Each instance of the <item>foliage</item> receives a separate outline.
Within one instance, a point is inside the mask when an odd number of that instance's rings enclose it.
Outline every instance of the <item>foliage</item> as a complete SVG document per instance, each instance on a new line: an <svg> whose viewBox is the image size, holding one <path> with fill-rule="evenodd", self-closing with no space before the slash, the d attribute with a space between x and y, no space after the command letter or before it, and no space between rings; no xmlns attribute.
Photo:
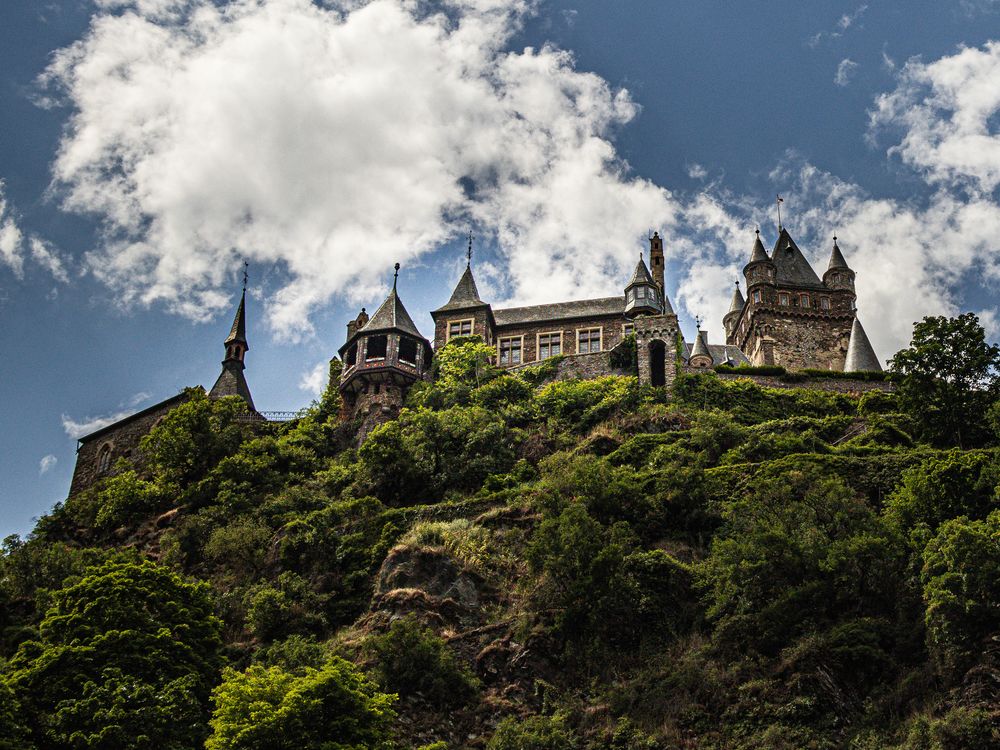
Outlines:
<svg viewBox="0 0 1000 750"><path fill-rule="evenodd" d="M609 360L611 367L624 373L629 374L636 374L638 366L638 353L635 335L633 332L624 337L620 344L609 352Z"/></svg>
<svg viewBox="0 0 1000 750"><path fill-rule="evenodd" d="M189 582L152 562L118 559L89 570L82 579L53 594L53 603L39 627L39 640L23 643L11 663L10 682L27 715L34 741L45 748L52 743L91 748L119 748L123 737L132 737L129 747L189 748L203 739L208 695L219 669L220 624L213 614L207 584Z"/></svg>
<svg viewBox="0 0 1000 750"><path fill-rule="evenodd" d="M983 444L989 437L982 418L1000 394L1000 346L988 344L977 316L972 313L965 313L955 318L927 317L915 325L910 347L897 353L891 361L891 369L898 379L899 404L922 426L922 435L936 444L972 447Z"/></svg>
<svg viewBox="0 0 1000 750"><path fill-rule="evenodd" d="M642 394L636 378L609 377L586 380L570 380L551 383L540 390L537 396L538 406L543 416L551 417L579 432L585 431L617 414L635 409L642 400Z"/></svg>
<svg viewBox="0 0 1000 750"><path fill-rule="evenodd" d="M964 516L944 522L924 551L921 578L926 611L928 649L942 673L953 679L961 676L988 639L1000 631L1000 511L995 511L983 520L970 520Z"/></svg>
<svg viewBox="0 0 1000 750"><path fill-rule="evenodd" d="M564 717L537 715L520 720L510 717L501 722L487 745L487 750L574 750L577 746L577 739L574 734L567 726Z"/></svg>
<svg viewBox="0 0 1000 750"><path fill-rule="evenodd" d="M491 363L491 359L495 354L495 350L484 342L479 336L467 336L451 339L441 350L435 353L433 365L437 387L447 389L457 386L477 386L497 376L501 371Z"/></svg>
<svg viewBox="0 0 1000 750"><path fill-rule="evenodd" d="M366 645L375 659L380 680L387 688L404 696L421 695L433 704L440 707L456 707L468 702L478 689L478 681L469 668L461 663L445 642L413 617L406 617L394 621L384 634L370 636Z"/></svg>
<svg viewBox="0 0 1000 750"><path fill-rule="evenodd" d="M276 667L252 666L242 673L228 668L212 697L215 708L211 719L212 735L205 744L206 750L377 750L390 747L389 725L393 718L393 696L382 693L351 664L343 659L333 658L320 669L306 668L299 675Z"/></svg>

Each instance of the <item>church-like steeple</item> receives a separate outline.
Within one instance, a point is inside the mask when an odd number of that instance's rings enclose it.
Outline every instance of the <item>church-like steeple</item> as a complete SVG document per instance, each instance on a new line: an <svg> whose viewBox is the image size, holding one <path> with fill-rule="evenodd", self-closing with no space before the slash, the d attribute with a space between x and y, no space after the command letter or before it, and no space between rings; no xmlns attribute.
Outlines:
<svg viewBox="0 0 1000 750"><path fill-rule="evenodd" d="M855 317L853 323L844 368L844 372L881 372L882 368L879 361L859 319Z"/></svg>
<svg viewBox="0 0 1000 750"><path fill-rule="evenodd" d="M246 289L247 275L244 269L244 284L240 302L229 334L224 342L226 356L222 362L222 372L209 393L209 398L220 398L226 396L238 396L244 399L250 411L256 411L244 373L245 365L244 359L249 346L246 336Z"/></svg>

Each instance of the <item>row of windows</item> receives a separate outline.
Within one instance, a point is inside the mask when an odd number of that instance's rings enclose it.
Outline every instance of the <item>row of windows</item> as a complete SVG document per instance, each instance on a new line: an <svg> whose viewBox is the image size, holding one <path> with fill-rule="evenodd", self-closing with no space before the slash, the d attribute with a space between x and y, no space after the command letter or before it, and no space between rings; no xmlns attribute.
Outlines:
<svg viewBox="0 0 1000 750"><path fill-rule="evenodd" d="M791 306L792 298L792 293L778 292L778 305L787 307ZM808 308L812 306L812 300L809 294L798 294L798 305L804 308ZM818 305L820 309L825 310L831 309L831 301L829 297L820 297L818 301ZM754 290L752 293L752 302L759 304L762 302L762 294L761 290Z"/></svg>
<svg viewBox="0 0 1000 750"><path fill-rule="evenodd" d="M365 361L370 362L385 359L388 349L388 336L384 335L368 336L365 342ZM400 337L398 349L398 361L416 367L419 346L417 340L407 337ZM344 363L346 367L351 367L357 364L358 356L358 343L356 342L346 351Z"/></svg>
<svg viewBox="0 0 1000 750"><path fill-rule="evenodd" d="M499 337L498 342L499 365L504 366L511 366L523 363L524 335L509 337ZM563 332L550 332L536 335L537 362L563 353ZM576 352L582 354L599 352L603 350L603 329L599 327L576 330L577 343ZM634 325L626 322L623 326L623 334L627 336L634 333Z"/></svg>

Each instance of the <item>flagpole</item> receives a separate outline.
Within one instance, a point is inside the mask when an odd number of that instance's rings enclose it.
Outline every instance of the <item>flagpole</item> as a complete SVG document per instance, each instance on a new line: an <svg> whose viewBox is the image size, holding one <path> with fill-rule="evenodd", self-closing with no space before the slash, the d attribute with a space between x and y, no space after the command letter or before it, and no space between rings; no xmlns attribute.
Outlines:
<svg viewBox="0 0 1000 750"><path fill-rule="evenodd" d="M778 221L778 230L780 234L782 227L780 212L780 205L783 201L780 194L776 194L776 201Z"/></svg>

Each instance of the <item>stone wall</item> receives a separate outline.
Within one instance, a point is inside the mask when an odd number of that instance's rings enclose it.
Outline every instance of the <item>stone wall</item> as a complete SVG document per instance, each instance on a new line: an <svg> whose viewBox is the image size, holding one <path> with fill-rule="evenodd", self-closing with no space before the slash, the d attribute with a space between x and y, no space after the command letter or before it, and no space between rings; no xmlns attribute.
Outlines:
<svg viewBox="0 0 1000 750"><path fill-rule="evenodd" d="M492 345L494 332L492 319L486 306L478 306L474 308L453 310L442 312L431 312L435 324L434 339L434 350L439 351L448 342L448 323L466 320L472 320L472 334L480 336L485 343Z"/></svg>
<svg viewBox="0 0 1000 750"><path fill-rule="evenodd" d="M724 380L748 379L763 387L786 389L808 389L855 395L859 395L872 391L883 391L890 392L895 390L895 385L889 381L867 381L850 379L809 377L797 382L782 380L780 376L730 373L717 373L713 371L710 373ZM684 367L684 372L694 374L698 373L705 374L705 369Z"/></svg>
<svg viewBox="0 0 1000 750"><path fill-rule="evenodd" d="M603 351L594 353L585 354L567 355L558 359L555 364L555 372L551 380L590 379L611 375L631 375L635 373L626 372L613 368L610 362L610 352ZM539 365L538 362L531 362L507 369L513 372L519 371Z"/></svg>
<svg viewBox="0 0 1000 750"><path fill-rule="evenodd" d="M139 444L142 438L173 408L188 400L187 393L182 393L80 439L77 452L76 463L69 493L72 496L88 488L100 479L113 474L119 458L135 462L140 459ZM107 460L101 460L106 448ZM102 471L102 464L108 467Z"/></svg>
<svg viewBox="0 0 1000 750"><path fill-rule="evenodd" d="M523 337L521 364L538 364L538 335L548 333L561 333L561 355L577 355L578 332L584 329L601 328L601 353L606 353L620 344L624 337L624 326L628 322L621 313L614 315L568 320L553 320L514 325L498 326L494 334L494 341L499 355L499 339L511 337Z"/></svg>
<svg viewBox="0 0 1000 750"><path fill-rule="evenodd" d="M651 316L639 316L634 320L637 351L639 383L644 384L654 384L654 344L657 350L661 342L663 346L664 368L664 386L671 388L676 377L677 369L677 345L680 334L678 319L674 314Z"/></svg>

